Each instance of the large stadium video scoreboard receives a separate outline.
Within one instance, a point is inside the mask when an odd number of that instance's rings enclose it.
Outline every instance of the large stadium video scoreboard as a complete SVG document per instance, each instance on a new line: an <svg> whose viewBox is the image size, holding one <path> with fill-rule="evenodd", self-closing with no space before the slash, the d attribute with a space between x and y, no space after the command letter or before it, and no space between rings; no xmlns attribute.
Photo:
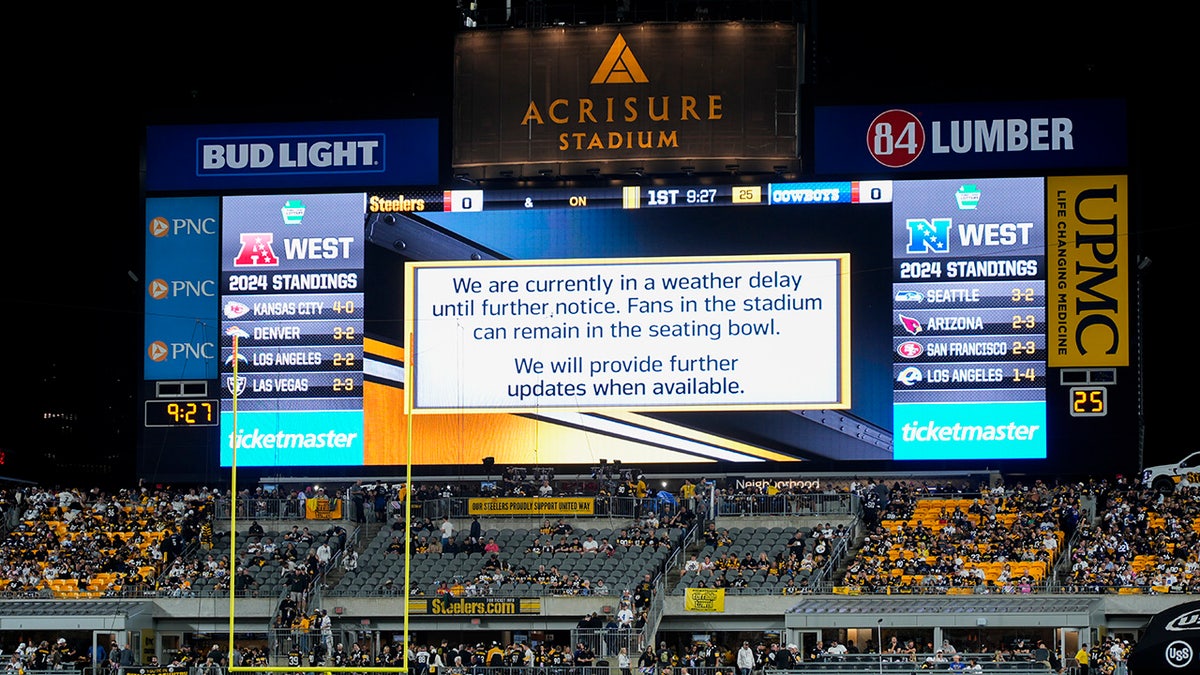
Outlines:
<svg viewBox="0 0 1200 675"><path fill-rule="evenodd" d="M414 415L417 445L459 448L453 453L415 450L418 464L457 463L496 455L495 447L463 448L491 438L467 429L480 421L538 425L540 463L593 463L593 455L645 462L839 460L1059 460L1079 455L1093 438L1130 438L1133 413L1119 379L1129 354L1109 354L1095 314L1073 324L1066 314L1108 296L1121 308L1103 319L1115 326L1128 320L1128 280L1103 271L1073 282L1061 272L1089 266L1074 238L1101 219L1085 205L1088 191L1126 192L1124 176L783 183L675 184L487 191L412 189L149 199L146 218L169 234L147 234L147 262L196 271L183 287L218 286L216 297L178 298L181 311L155 312L157 300L147 302L147 427L201 426L153 383L184 380L208 383L195 399L220 400L220 427L200 444L227 465L237 438L240 466L359 466L403 463L403 456L380 446L394 445L406 414ZM1079 218L1064 225L1059 202L1080 195ZM854 423L848 430L829 422L829 412ZM197 239L184 245L171 240L174 232ZM180 222L219 224L173 230Z"/></svg>

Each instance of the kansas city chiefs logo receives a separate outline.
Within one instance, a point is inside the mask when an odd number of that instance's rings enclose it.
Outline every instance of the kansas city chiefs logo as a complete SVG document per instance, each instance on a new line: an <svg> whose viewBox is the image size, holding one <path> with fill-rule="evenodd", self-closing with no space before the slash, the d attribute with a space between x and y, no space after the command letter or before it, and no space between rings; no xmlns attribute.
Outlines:
<svg viewBox="0 0 1200 675"><path fill-rule="evenodd" d="M223 307L224 316L229 319L236 319L242 317L250 311L250 307L245 303L234 300L228 300Z"/></svg>

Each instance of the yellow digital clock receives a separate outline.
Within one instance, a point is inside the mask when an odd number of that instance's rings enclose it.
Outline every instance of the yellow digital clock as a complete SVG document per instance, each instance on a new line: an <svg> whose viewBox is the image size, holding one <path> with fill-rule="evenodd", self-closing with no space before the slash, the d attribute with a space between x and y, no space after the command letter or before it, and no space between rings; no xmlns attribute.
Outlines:
<svg viewBox="0 0 1200 675"><path fill-rule="evenodd" d="M158 399L146 401L144 423L146 427L176 427L215 426L219 424L220 404L218 399Z"/></svg>
<svg viewBox="0 0 1200 675"><path fill-rule="evenodd" d="M1103 386L1078 386L1070 388L1070 416L1075 417L1098 417L1107 415L1107 388Z"/></svg>

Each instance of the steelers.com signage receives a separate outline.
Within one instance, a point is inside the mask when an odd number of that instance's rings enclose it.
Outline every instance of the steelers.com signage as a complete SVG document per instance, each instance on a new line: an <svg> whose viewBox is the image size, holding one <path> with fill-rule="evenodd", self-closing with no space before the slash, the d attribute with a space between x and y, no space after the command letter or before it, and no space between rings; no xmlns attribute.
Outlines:
<svg viewBox="0 0 1200 675"><path fill-rule="evenodd" d="M416 614L448 616L497 616L541 613L541 598L467 597L439 596L434 598L409 599L408 604L409 614Z"/></svg>
<svg viewBox="0 0 1200 675"><path fill-rule="evenodd" d="M472 177L521 176L647 171L724 170L733 165L744 171L798 166L796 118L798 70L796 25L691 23L478 32L464 32L456 38L453 168Z"/></svg>
<svg viewBox="0 0 1200 675"><path fill-rule="evenodd" d="M1085 169L1124 167L1127 162L1127 121L1124 101L1112 99L947 104L879 105L817 107L814 111L813 165L817 174L863 174L956 171Z"/></svg>

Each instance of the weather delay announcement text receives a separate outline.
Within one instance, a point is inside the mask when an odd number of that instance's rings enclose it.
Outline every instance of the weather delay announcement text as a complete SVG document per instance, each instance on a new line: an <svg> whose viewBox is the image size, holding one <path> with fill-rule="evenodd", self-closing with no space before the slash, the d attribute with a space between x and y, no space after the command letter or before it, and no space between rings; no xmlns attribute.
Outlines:
<svg viewBox="0 0 1200 675"><path fill-rule="evenodd" d="M527 412L551 409L611 409L650 410L843 408L849 406L849 254L791 256L527 261L441 262L409 265L406 303L413 350L407 383L413 412Z"/></svg>

